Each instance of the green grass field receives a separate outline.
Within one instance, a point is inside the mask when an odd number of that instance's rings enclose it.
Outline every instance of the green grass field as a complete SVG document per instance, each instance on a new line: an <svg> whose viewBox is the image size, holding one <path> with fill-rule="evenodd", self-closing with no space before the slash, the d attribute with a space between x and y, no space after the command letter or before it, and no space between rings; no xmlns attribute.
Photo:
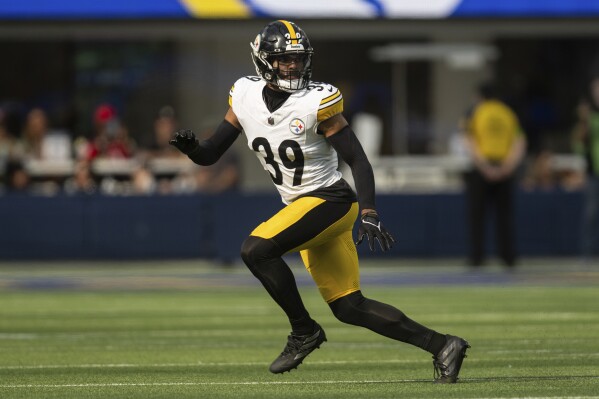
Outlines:
<svg viewBox="0 0 599 399"><path fill-rule="evenodd" d="M327 332L329 341L308 357L298 370L282 375L270 375L267 367L283 348L289 331L284 315L242 266L227 270L189 262L155 262L151 264L75 263L67 265L25 264L0 264L0 398L391 398L482 398L599 397L599 267L582 269L557 261L525 265L512 274L495 267L475 274L461 267L401 260L363 265L364 295L396 305L414 319L437 330L463 336L472 344L458 385L435 385L430 354L359 328L342 324L335 320L302 269L294 267L307 307Z"/></svg>

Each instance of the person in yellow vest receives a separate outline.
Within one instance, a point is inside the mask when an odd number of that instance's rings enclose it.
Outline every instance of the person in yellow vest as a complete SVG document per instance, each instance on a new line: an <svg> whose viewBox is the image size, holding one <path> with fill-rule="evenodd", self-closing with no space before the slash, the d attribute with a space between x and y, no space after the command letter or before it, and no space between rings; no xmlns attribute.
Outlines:
<svg viewBox="0 0 599 399"><path fill-rule="evenodd" d="M510 107L498 99L492 84L484 83L478 89L478 101L469 112L464 123L467 136L467 147L471 159L472 169L467 175L466 181L470 243L469 262L471 266L482 266L485 261L485 224L489 205L494 205L497 246L497 254L508 268L514 267L516 262L516 251L514 241L514 209L513 190L515 173L525 153L526 140L516 115Z"/></svg>

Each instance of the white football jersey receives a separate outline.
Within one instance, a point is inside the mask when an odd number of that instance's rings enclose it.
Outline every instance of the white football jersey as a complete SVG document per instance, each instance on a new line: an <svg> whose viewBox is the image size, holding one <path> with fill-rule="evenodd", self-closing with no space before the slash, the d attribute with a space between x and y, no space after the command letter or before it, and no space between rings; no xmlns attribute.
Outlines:
<svg viewBox="0 0 599 399"><path fill-rule="evenodd" d="M329 186L338 181L342 176L338 169L337 153L325 139L324 135L318 134L317 129L319 123L343 111L343 97L337 88L329 84L313 82L305 89L292 93L279 109L272 113L268 109L261 94L266 83L259 77L249 76L238 79L230 90L229 103L238 119L247 138L249 148L255 151L265 170L269 173L285 204L289 204L299 196L321 188Z"/></svg>

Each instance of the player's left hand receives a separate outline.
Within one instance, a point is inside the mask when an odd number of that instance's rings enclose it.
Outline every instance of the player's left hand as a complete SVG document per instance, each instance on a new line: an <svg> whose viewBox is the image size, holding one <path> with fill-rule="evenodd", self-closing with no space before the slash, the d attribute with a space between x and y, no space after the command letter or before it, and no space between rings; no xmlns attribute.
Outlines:
<svg viewBox="0 0 599 399"><path fill-rule="evenodd" d="M385 228L380 221L377 212L368 212L361 216L361 222L358 233L358 240L355 245L359 245L363 240L364 236L367 237L370 250L375 252L375 239L377 240L382 250L387 251L391 248L395 240L389 232Z"/></svg>

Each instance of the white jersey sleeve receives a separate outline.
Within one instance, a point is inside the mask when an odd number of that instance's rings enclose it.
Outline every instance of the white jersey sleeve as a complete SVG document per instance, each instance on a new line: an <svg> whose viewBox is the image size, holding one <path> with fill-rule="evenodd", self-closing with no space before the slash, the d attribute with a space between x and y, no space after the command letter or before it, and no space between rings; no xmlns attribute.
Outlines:
<svg viewBox="0 0 599 399"><path fill-rule="evenodd" d="M289 204L297 198L312 191L332 185L342 177L338 169L338 160L336 152L317 130L319 123L343 111L343 97L337 88L329 84L313 82L305 89L292 93L280 108L271 113L267 108L262 97L265 82L259 77L249 76L237 80L230 91L229 102L242 127L247 139L249 148L253 150L272 179L281 196L284 203Z"/></svg>

